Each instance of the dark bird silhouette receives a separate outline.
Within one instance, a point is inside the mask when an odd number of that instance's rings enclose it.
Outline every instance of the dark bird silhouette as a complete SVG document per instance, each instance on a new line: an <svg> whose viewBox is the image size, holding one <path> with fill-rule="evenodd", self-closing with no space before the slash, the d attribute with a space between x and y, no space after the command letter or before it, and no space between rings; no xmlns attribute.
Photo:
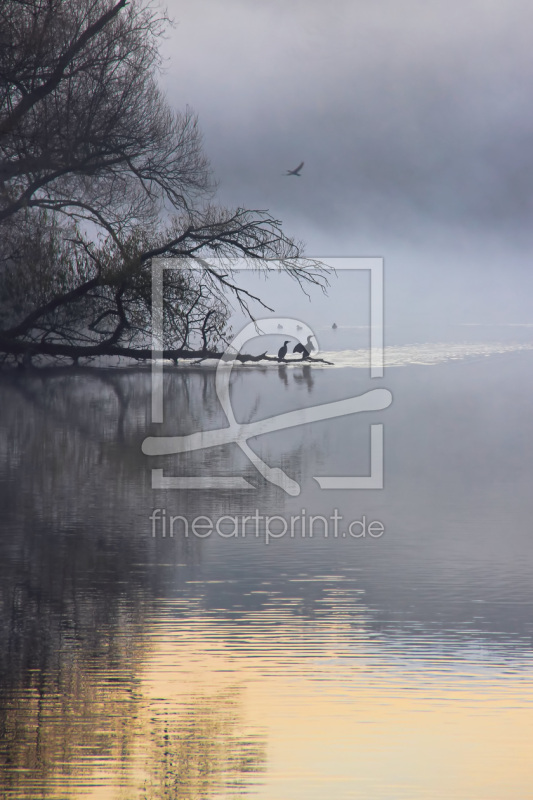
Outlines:
<svg viewBox="0 0 533 800"><path fill-rule="evenodd" d="M337 329L337 327L338 327L336 323L333 323L332 328L333 329Z"/></svg>
<svg viewBox="0 0 533 800"><path fill-rule="evenodd" d="M309 352L306 348L305 346L300 343L299 343L293 348L293 353L301 353L302 355L302 360L308 359L310 354Z"/></svg>
<svg viewBox="0 0 533 800"><path fill-rule="evenodd" d="M313 351L314 347L312 343L312 337L310 334L307 338L306 344L304 345L299 342L296 344L293 350L293 353L302 353L302 360L309 358L311 352Z"/></svg>
<svg viewBox="0 0 533 800"><path fill-rule="evenodd" d="M278 361L280 361L284 360L287 353L287 344L288 346L290 340L286 340L288 341L285 341L283 346L279 349L278 354Z"/></svg>
<svg viewBox="0 0 533 800"><path fill-rule="evenodd" d="M300 172L304 165L304 164L303 160L301 163L296 169L292 170L287 170L286 175L287 176L291 175L301 177Z"/></svg>

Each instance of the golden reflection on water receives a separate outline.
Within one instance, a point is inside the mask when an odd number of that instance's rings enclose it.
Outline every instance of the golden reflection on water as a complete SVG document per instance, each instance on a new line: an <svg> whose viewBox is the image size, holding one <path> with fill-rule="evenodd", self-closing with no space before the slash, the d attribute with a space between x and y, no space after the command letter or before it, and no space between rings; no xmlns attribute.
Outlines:
<svg viewBox="0 0 533 800"><path fill-rule="evenodd" d="M531 756L533 736L532 675L504 674L496 668L486 667L476 675L469 664L427 662L425 673L415 664L411 670L381 658L379 666L357 659L336 658L332 652L304 659L289 658L281 650L234 655L228 647L212 645L221 637L215 621L203 621L200 636L197 624L179 626L159 619L153 652L146 662L141 687L144 703L143 716L161 721L183 719L183 710L202 707L197 737L219 735L226 741L218 744L217 780L211 784L212 794L195 794L193 785L182 793L146 795L150 797L231 797L245 790L263 798L441 798L533 798L533 763ZM228 773L228 748L248 742L248 773L239 786L221 788ZM140 750L148 754L148 768L153 755L141 736ZM226 638L230 632L224 623Z"/></svg>
<svg viewBox="0 0 533 800"><path fill-rule="evenodd" d="M189 608L189 615L182 615L189 603L166 601L145 621L141 647L121 636L122 668L120 674L93 672L87 662L74 665L67 685L44 687L25 696L8 711L5 722L19 742L18 783L6 797L111 800L220 800L248 795L269 800L425 798L492 800L533 798L533 676L528 666L490 661L472 645L452 654L426 641L410 652L404 641L387 645L384 637L373 637L360 621L358 645L354 646L354 626L347 621L297 619L280 606L277 619L254 612L234 620ZM39 731L39 741L30 747L34 728Z"/></svg>
<svg viewBox="0 0 533 800"><path fill-rule="evenodd" d="M448 373L401 379L413 384L408 403L399 393L387 423L389 486L377 499L363 499L349 512L387 517L387 535L380 542L282 541L267 548L252 536L239 542L150 539L147 521L151 509L167 502L154 498L140 448L149 417L139 377L102 376L58 385L36 378L22 384L23 394L2 407L0 427L8 433L0 475L6 536L0 538L0 796L12 800L177 800L221 800L229 798L375 800L443 798L455 800L533 800L531 610L533 562L529 532L531 516L531 417L528 369L483 373L481 381L464 371L464 387L451 391ZM191 377L191 402L177 392L171 401L218 425L220 409L207 413L200 401L213 392L207 376ZM233 500L196 500L187 495L179 508L189 514L231 512ZM299 437L290 452L295 477L302 462L320 464L320 447ZM315 377L315 399L327 401L343 387L322 385ZM328 437L326 454L351 432L343 427ZM278 412L279 396L263 390L261 397ZM265 494L260 508L277 508L278 496ZM271 463L280 461L275 443ZM111 409L102 415L103 396ZM168 390L180 387L180 374Z"/></svg>

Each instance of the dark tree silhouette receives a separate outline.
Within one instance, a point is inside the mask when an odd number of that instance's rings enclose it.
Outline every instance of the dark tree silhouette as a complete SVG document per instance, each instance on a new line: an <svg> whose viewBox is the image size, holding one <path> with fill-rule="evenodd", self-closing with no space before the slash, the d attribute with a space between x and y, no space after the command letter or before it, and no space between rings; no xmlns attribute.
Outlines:
<svg viewBox="0 0 533 800"><path fill-rule="evenodd" d="M325 281L320 263L304 258L302 246L285 235L279 222L266 211L220 208L213 204L214 185L193 112L174 112L168 105L156 82L159 63L158 40L169 20L141 1L77 0L2 0L0 7L0 350L8 359L29 360L36 353L51 357L82 357L128 355L138 358L149 357L151 264L154 257L180 256L188 269L165 272L165 348L171 356L216 352L217 343L224 341L231 296L251 314L250 301L261 301L238 286L230 259L241 256L265 270L273 260L303 285Z"/></svg>

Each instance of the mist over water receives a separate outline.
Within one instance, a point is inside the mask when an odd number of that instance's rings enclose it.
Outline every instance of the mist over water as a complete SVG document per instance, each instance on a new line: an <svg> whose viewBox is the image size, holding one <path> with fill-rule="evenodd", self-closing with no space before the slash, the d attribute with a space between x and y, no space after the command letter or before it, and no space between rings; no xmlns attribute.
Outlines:
<svg viewBox="0 0 533 800"><path fill-rule="evenodd" d="M268 209L287 235L306 242L306 253L336 267L345 258L376 257L384 261L384 378L369 379L370 277L365 269L330 273L327 295L315 286L302 294L288 276L239 272L235 282L267 303L253 307L255 315L292 317L313 329L322 363L301 361L289 336L289 362L234 365L229 399L239 424L361 396L377 388L393 393L390 407L286 428L243 441L170 455L145 456L141 447L147 437L180 437L229 427L216 389L214 364L166 366L163 382L164 423L152 424L150 368L43 370L0 374L0 795L8 800L227 800L244 797L284 800L533 800L533 551L532 432L533 347L531 41L533 7L525 0L358 2L257 3L167 0L175 24L162 43L161 85L173 109L194 108L219 189L215 200L228 208ZM372 470L371 425L383 425L383 489L320 490L318 478L369 476ZM242 479L241 489L153 489L152 468L166 479ZM261 475L247 447L272 471L281 470L300 491L292 495ZM283 331L246 343L245 352L276 354L287 336ZM250 320L235 308L233 335ZM304 161L300 178L284 173Z"/></svg>
<svg viewBox="0 0 533 800"><path fill-rule="evenodd" d="M505 352L385 370L385 378L371 381L365 369L274 365L235 369L232 376L231 399L237 421L244 422L362 394L379 386L392 391L390 408L296 427L251 439L249 445L269 466L280 466L302 489L296 498L265 480L236 444L149 459L140 452L146 435L181 435L228 426L216 393L212 369L167 369L164 384L165 423L151 424L149 370L53 370L1 379L0 499L4 510L1 560L0 697L3 724L0 748L2 790L6 797L173 797L325 797L335 774L335 797L485 797L530 796L531 776L526 750L533 729L531 636L533 569L531 476L531 352ZM371 423L384 424L385 464L383 490L320 491L315 476L369 474ZM151 489L151 467L169 476L243 476L253 488L243 491ZM187 521L226 518L219 530L200 538L177 522L171 538L167 520L173 515ZM296 520L293 535L278 536L281 520ZM368 525L377 520L383 528L380 536L368 536ZM165 537L160 519L151 520L155 508L166 513ZM468 769L460 768L467 748Z"/></svg>

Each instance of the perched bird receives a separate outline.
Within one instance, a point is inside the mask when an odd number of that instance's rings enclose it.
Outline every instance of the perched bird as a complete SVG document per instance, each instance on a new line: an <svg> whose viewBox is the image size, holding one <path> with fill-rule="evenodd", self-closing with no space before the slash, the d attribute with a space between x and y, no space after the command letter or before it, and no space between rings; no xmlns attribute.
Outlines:
<svg viewBox="0 0 533 800"><path fill-rule="evenodd" d="M283 326L280 324L278 324L277 327L280 331L281 330L283 329Z"/></svg>
<svg viewBox="0 0 533 800"><path fill-rule="evenodd" d="M333 329L337 329L337 327L338 327L336 323L333 323L332 328Z"/></svg>
<svg viewBox="0 0 533 800"><path fill-rule="evenodd" d="M297 325L296 328L298 330L302 330L302 326L301 325Z"/></svg>
<svg viewBox="0 0 533 800"><path fill-rule="evenodd" d="M303 160L301 163L296 169L292 170L287 170L286 175L287 176L291 175L292 176L296 176L301 177L300 172L304 165L304 164Z"/></svg>
<svg viewBox="0 0 533 800"><path fill-rule="evenodd" d="M310 353L309 352L306 348L305 346L300 343L299 343L293 348L293 353L301 353L302 355L302 360L309 358Z"/></svg>
<svg viewBox="0 0 533 800"><path fill-rule="evenodd" d="M278 361L280 361L284 360L287 353L287 344L288 346L290 340L286 340L288 341L285 341L283 346L279 349L278 354Z"/></svg>
<svg viewBox="0 0 533 800"><path fill-rule="evenodd" d="M307 338L306 344L304 345L299 342L296 344L293 350L293 353L302 353L302 360L309 358L310 354L314 348L312 341L312 335L309 335Z"/></svg>

